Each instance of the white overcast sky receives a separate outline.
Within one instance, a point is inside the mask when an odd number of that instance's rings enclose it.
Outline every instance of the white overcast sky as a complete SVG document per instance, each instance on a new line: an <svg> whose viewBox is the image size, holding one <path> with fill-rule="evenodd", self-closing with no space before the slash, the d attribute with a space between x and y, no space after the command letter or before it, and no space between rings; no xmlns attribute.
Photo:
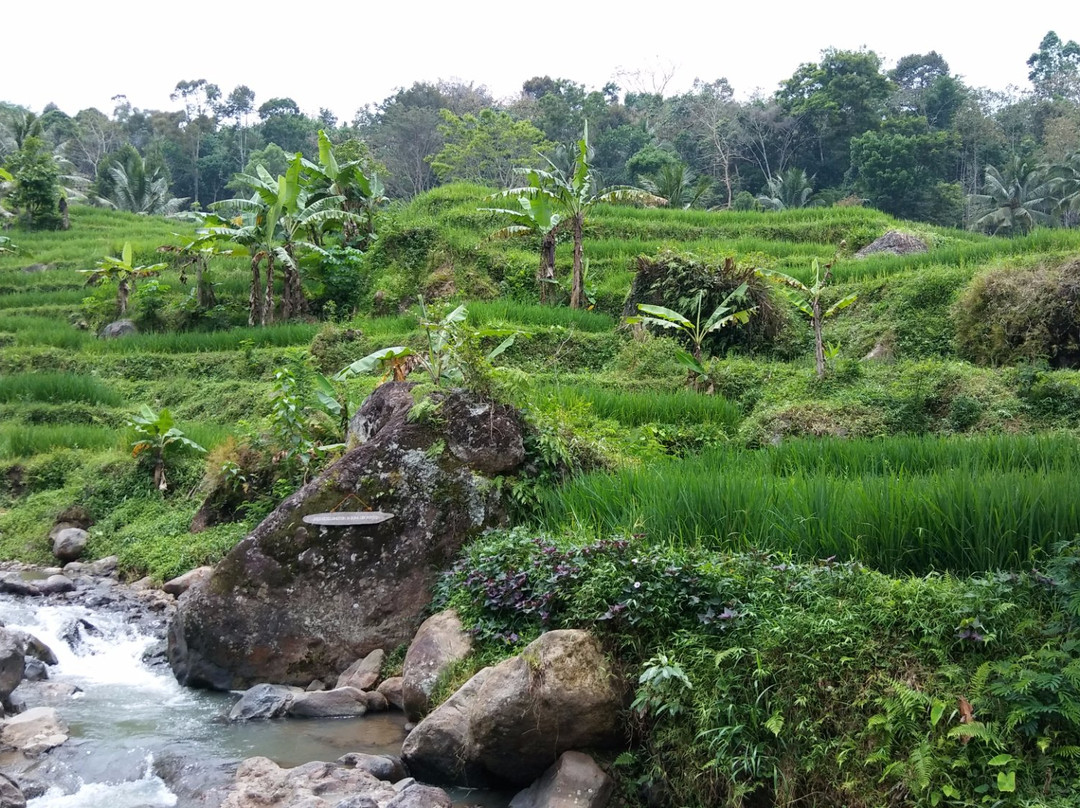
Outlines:
<svg viewBox="0 0 1080 808"><path fill-rule="evenodd" d="M725 76L742 98L759 88L769 94L803 62L816 61L824 47L874 49L889 67L903 55L937 50L969 85L999 89L1028 88L1026 60L1049 29L1065 40L1080 39L1080 6L1073 0L1045 0L1018 4L917 0L900 3L805 1L795 2L658 0L613 2L543 3L479 0L444 2L341 0L284 4L276 0L259 3L162 3L151 0L62 0L52 3L5 0L0 3L0 99L39 111L51 101L70 114L90 105L111 113L113 95L125 93L134 106L146 109L176 109L168 94L180 79L205 78L227 91L241 83L254 89L257 105L275 96L291 96L308 114L326 106L348 121L356 110L414 82L456 79L486 85L496 98L515 96L524 80L537 75L568 78L598 88L624 70L671 64L675 72L667 93L684 90L698 77L708 81Z"/></svg>

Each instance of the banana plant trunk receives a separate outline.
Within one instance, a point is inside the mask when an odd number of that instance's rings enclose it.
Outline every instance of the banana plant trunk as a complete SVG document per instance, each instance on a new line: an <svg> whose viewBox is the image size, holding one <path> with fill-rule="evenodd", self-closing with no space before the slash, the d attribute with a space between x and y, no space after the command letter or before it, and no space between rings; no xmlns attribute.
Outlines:
<svg viewBox="0 0 1080 808"><path fill-rule="evenodd" d="M555 261L556 239L555 233L552 231L544 234L540 254L540 264L538 272L538 280L540 291L540 303L548 303L549 290L555 278Z"/></svg>
<svg viewBox="0 0 1080 808"><path fill-rule="evenodd" d="M572 284L570 302L570 308L582 308L583 298L583 215L579 213L573 217L573 257Z"/></svg>
<svg viewBox="0 0 1080 808"><path fill-rule="evenodd" d="M129 295L130 291L128 281L125 277L118 281L117 294L117 298L120 316L123 317L127 314Z"/></svg>
<svg viewBox="0 0 1080 808"><path fill-rule="evenodd" d="M822 333L822 321L821 304L819 299L815 297L812 302L812 319L815 343L815 350L816 370L818 378L821 379L825 377L825 368L824 347Z"/></svg>
<svg viewBox="0 0 1080 808"><path fill-rule="evenodd" d="M251 259L251 283L249 299L249 309L248 326L261 325L263 317L261 275L260 270L261 254L255 253Z"/></svg>
<svg viewBox="0 0 1080 808"><path fill-rule="evenodd" d="M273 321L274 305L274 257L273 252L268 252L267 257L267 264L265 294L263 308L261 312L261 316L260 325L265 326Z"/></svg>

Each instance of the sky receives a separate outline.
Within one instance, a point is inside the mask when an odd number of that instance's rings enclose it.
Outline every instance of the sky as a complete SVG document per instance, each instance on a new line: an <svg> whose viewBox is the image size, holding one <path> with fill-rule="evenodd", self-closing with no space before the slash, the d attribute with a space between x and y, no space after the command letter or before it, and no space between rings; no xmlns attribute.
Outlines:
<svg viewBox="0 0 1080 808"><path fill-rule="evenodd" d="M974 14L975 4L944 0L910 0L902 4L820 0L816 2L692 2L685 0L643 3L637 0L544 4L459 0L455 3L343 0L288 4L157 3L144 0L73 1L45 6L24 2L0 3L0 31L16 33L1 38L0 99L39 111L51 101L70 114L90 105L111 113L114 95L125 94L136 108L179 109L168 97L178 81L205 78L226 92L243 83L256 92L256 106L273 97L291 96L309 115L328 107L346 122L365 104L374 104L415 81L460 80L486 86L498 100L516 95L527 78L545 75L568 78L595 89L614 79L622 88L653 91L663 85L667 95L687 89L695 79L727 78L741 99L758 89L769 95L803 63L816 61L825 47L874 50L889 67L906 54L938 51L970 86L1029 89L1026 61L1050 29L1064 40L1080 39L1080 14L1073 0L1044 0L1031 15L1014 5Z"/></svg>

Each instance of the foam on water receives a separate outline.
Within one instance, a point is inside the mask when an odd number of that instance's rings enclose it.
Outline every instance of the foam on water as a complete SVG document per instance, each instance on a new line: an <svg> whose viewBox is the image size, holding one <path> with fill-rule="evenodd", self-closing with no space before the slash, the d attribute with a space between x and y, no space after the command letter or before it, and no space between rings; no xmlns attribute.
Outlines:
<svg viewBox="0 0 1080 808"><path fill-rule="evenodd" d="M40 797L28 800L26 808L171 808L177 804L177 796L171 792L163 781L152 773L153 757L147 756L145 775L141 779L114 783L83 783L75 793L66 794L57 788L52 788Z"/></svg>

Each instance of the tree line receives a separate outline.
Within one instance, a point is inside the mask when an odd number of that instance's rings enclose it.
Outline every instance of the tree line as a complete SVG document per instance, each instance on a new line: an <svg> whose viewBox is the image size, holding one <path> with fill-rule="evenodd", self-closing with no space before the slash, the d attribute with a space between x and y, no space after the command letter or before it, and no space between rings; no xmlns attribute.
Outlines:
<svg viewBox="0 0 1080 808"><path fill-rule="evenodd" d="M172 94L177 110L141 110L119 95L110 114L91 108L70 115L50 104L39 113L0 102L0 162L14 179L5 183L8 207L41 226L61 226L61 216L42 187L67 198L147 213L165 213L186 207L203 208L247 190L235 175L285 175L297 152L313 162L319 157L319 130L384 183L389 198L409 198L447 181L468 180L502 188L520 183L519 169L536 166L538 152L558 168L572 169L577 139L588 124L590 159L595 189L634 185L681 207L768 209L842 203L872 205L898 217L1004 233L1024 232L1037 224L1076 225L1080 220L1080 46L1049 31L1028 60L1030 89L1001 91L967 86L938 52L906 55L888 70L874 51L826 49L818 61L803 64L771 94L739 101L727 79L699 80L685 93L666 94L667 75L627 75L596 90L567 78L533 77L513 99L498 101L482 86L460 82L417 83L363 108L347 123L326 109L308 116L291 97L273 97L258 105L254 92L242 85L227 92L205 78L178 81Z"/></svg>

